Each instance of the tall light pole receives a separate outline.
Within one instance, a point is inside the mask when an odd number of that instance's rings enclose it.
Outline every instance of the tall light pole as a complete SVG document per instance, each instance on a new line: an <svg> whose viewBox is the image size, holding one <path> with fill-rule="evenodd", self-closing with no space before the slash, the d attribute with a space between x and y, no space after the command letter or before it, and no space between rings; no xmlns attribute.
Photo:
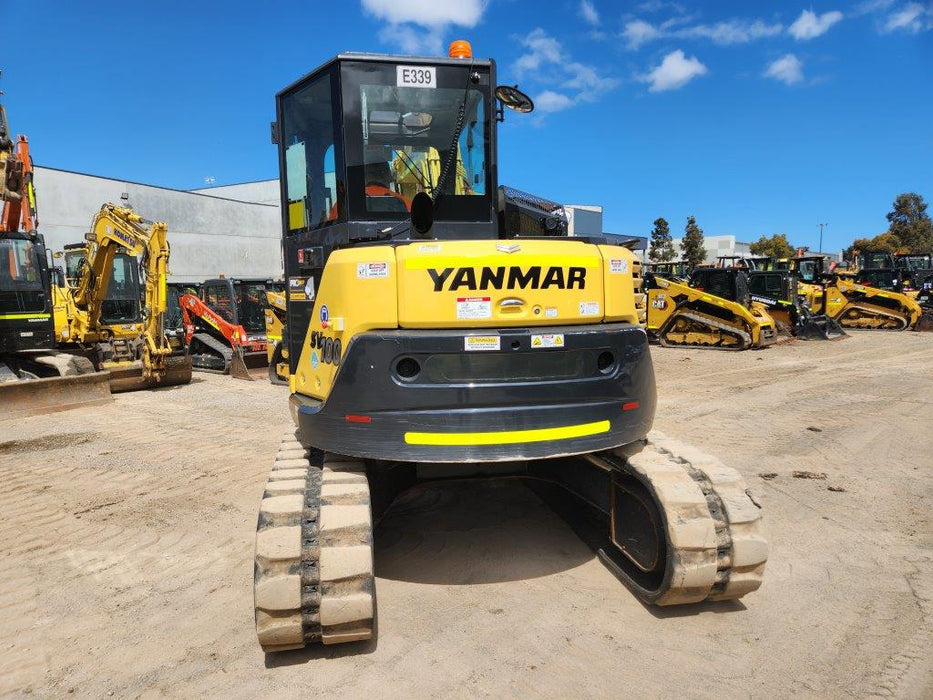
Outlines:
<svg viewBox="0 0 933 700"><path fill-rule="evenodd" d="M823 231L824 227L828 227L828 223L818 223L817 225L819 226L820 230L819 253L822 253L822 247Z"/></svg>

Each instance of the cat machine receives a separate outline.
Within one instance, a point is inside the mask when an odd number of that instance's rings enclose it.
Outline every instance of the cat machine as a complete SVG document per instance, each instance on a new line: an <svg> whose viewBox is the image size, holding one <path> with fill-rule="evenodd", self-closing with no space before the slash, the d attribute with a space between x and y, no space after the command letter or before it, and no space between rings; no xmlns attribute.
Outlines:
<svg viewBox="0 0 933 700"><path fill-rule="evenodd" d="M374 633L373 526L399 492L425 480L494 474L562 485L604 523L599 558L644 601L663 605L736 598L758 589L768 553L759 512L739 474L704 453L650 431L657 401L647 337L638 321L639 263L631 251L596 238L508 236L497 185L497 125L507 109L530 112L534 103L516 87L497 86L494 61L474 58L467 42L454 42L448 58L343 53L279 93L273 139L278 145L281 176L290 408L295 425L283 437L260 504L255 548L254 601L258 640L266 652L370 639Z"/></svg>
<svg viewBox="0 0 933 700"><path fill-rule="evenodd" d="M684 347L741 350L766 347L777 341L777 324L762 304L752 301L748 286L748 279L744 271L734 268L698 267L691 275L689 283L662 278L652 273L645 273L645 285L647 293L647 332L664 347Z"/></svg>

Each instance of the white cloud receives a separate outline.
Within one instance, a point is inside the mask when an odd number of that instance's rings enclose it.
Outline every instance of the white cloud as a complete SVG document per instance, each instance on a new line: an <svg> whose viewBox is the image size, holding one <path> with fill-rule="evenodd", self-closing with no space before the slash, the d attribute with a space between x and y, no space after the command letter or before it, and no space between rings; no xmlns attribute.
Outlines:
<svg viewBox="0 0 933 700"><path fill-rule="evenodd" d="M551 113L561 111L572 107L576 102L570 97L564 94L549 90L546 90L536 95L534 99L536 110L545 113Z"/></svg>
<svg viewBox="0 0 933 700"><path fill-rule="evenodd" d="M643 44L653 40L660 36L660 30L653 25L642 20L635 20L626 23L622 33L622 37L627 40L628 47L633 50L640 48Z"/></svg>
<svg viewBox="0 0 933 700"><path fill-rule="evenodd" d="M383 42L396 45L403 53L439 55L443 53L444 34L450 26L474 27L481 19L486 8L487 0L458 0L454 2L441 2L437 0L360 0L364 12L388 24L379 31L379 37Z"/></svg>
<svg viewBox="0 0 933 700"><path fill-rule="evenodd" d="M720 45L747 43L759 39L779 35L784 29L782 23L771 23L758 19L732 19L711 24L701 24L678 27L685 19L677 17L656 25L640 19L632 20L626 23L621 35L627 42L628 48L636 50L647 42L663 38L706 39Z"/></svg>
<svg viewBox="0 0 933 700"><path fill-rule="evenodd" d="M734 19L728 21L718 22L712 25L698 25L682 29L675 32L675 36L687 38L707 38L718 44L725 45L731 44L748 43L754 40L779 35L783 30L783 26L779 23L767 23L761 20L748 20Z"/></svg>
<svg viewBox="0 0 933 700"><path fill-rule="evenodd" d="M591 102L618 85L617 79L601 75L595 67L575 61L570 54L559 41L540 28L536 28L527 35L517 40L526 50L514 63L514 69L519 76L546 83L548 88L535 97L536 107L543 112L552 112L566 109L580 102Z"/></svg>
<svg viewBox="0 0 933 700"><path fill-rule="evenodd" d="M903 31L911 33L917 33L921 31L933 29L933 5L925 6L919 3L910 2L899 10L890 14L883 25L882 30L885 34L897 31Z"/></svg>
<svg viewBox="0 0 933 700"><path fill-rule="evenodd" d="M843 19L843 14L838 11L831 11L818 15L810 10L803 10L800 16L788 27L788 31L796 40L809 40L820 36L825 33L835 24Z"/></svg>
<svg viewBox="0 0 933 700"><path fill-rule="evenodd" d="M696 57L687 58L682 50L678 49L666 55L660 64L644 76L639 77L639 81L650 83L649 92L656 92L677 89L685 85L693 79L706 74L708 70Z"/></svg>
<svg viewBox="0 0 933 700"><path fill-rule="evenodd" d="M485 10L486 4L483 0L458 0L454 2L441 2L437 0L360 0L363 10L375 17L391 24L411 23L426 27L438 28L448 25L457 25L467 27L473 27L479 22Z"/></svg>
<svg viewBox="0 0 933 700"><path fill-rule="evenodd" d="M803 81L803 63L793 54L787 54L772 62L768 65L764 73L765 77L772 78L788 85L793 85Z"/></svg>
<svg viewBox="0 0 933 700"><path fill-rule="evenodd" d="M598 27L600 24L600 19L599 14L592 2L589 0L581 0L579 11L584 21L594 27Z"/></svg>

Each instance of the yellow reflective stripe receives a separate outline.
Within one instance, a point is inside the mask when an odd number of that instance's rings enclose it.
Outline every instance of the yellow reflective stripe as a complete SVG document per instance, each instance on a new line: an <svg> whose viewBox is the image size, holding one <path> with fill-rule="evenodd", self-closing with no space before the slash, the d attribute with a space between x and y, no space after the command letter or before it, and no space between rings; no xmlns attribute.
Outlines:
<svg viewBox="0 0 933 700"><path fill-rule="evenodd" d="M596 422L560 427L513 431L462 433L439 433L407 432L404 437L406 444L444 446L466 446L508 444L577 438L608 432L610 428L610 421L604 420Z"/></svg>
<svg viewBox="0 0 933 700"><path fill-rule="evenodd" d="M15 314L8 314L0 315L0 320L10 320L33 319L47 319L51 317L51 315L47 313L19 313Z"/></svg>
<svg viewBox="0 0 933 700"><path fill-rule="evenodd" d="M404 266L408 269L420 269L458 267L516 267L527 268L533 266L548 266L593 268L600 267L602 263L602 258L596 256L580 255L529 255L517 257L501 254L492 254L475 256L466 255L448 256L431 256L427 255L413 258L406 258Z"/></svg>
<svg viewBox="0 0 933 700"><path fill-rule="evenodd" d="M267 340L275 340L277 341L282 339L282 335L275 335L267 334Z"/></svg>

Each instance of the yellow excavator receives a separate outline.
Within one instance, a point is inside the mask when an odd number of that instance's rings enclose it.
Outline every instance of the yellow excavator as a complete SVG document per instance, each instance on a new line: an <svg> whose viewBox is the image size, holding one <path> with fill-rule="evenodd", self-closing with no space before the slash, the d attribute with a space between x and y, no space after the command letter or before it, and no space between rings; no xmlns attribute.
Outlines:
<svg viewBox="0 0 933 700"><path fill-rule="evenodd" d="M916 300L904 294L891 290L886 290L856 282L854 276L826 271L824 258L819 256L803 256L778 261L777 265L798 273L798 291L806 300L813 314L823 314L836 321L844 330L880 330L899 331L914 328L918 330L933 330L920 305Z"/></svg>
<svg viewBox="0 0 933 700"><path fill-rule="evenodd" d="M110 391L116 392L189 383L191 379L191 360L180 344L171 344L164 328L164 318L167 307L167 284L169 249L166 223L147 221L131 209L107 203L97 212L83 243L67 246L64 255L66 263L65 284L52 286L53 293L56 345L61 349L88 357L98 369L110 371Z"/></svg>
<svg viewBox="0 0 933 700"><path fill-rule="evenodd" d="M768 553L759 511L739 474L709 455L652 431L657 394L647 335L638 320L639 264L632 251L597 238L526 236L504 225L497 180L496 130L506 111L531 112L533 101L514 86L496 86L495 62L473 57L468 42L457 41L445 58L343 53L279 93L273 137L279 148L286 283L287 299L290 412L295 424L283 436L259 506L254 565L254 606L258 641L266 652L370 639L375 631L374 526L399 492L428 480L467 477L520 477L530 484L557 483L604 524L593 545L600 560L643 601L663 606L738 598L759 588Z"/></svg>
<svg viewBox="0 0 933 700"><path fill-rule="evenodd" d="M645 285L647 296L647 332L664 347L683 347L737 350L766 347L777 341L777 325L763 304L752 300L746 275L742 270L734 268L699 267L692 272L689 282L678 281L674 278L664 278L650 272L645 273Z"/></svg>

